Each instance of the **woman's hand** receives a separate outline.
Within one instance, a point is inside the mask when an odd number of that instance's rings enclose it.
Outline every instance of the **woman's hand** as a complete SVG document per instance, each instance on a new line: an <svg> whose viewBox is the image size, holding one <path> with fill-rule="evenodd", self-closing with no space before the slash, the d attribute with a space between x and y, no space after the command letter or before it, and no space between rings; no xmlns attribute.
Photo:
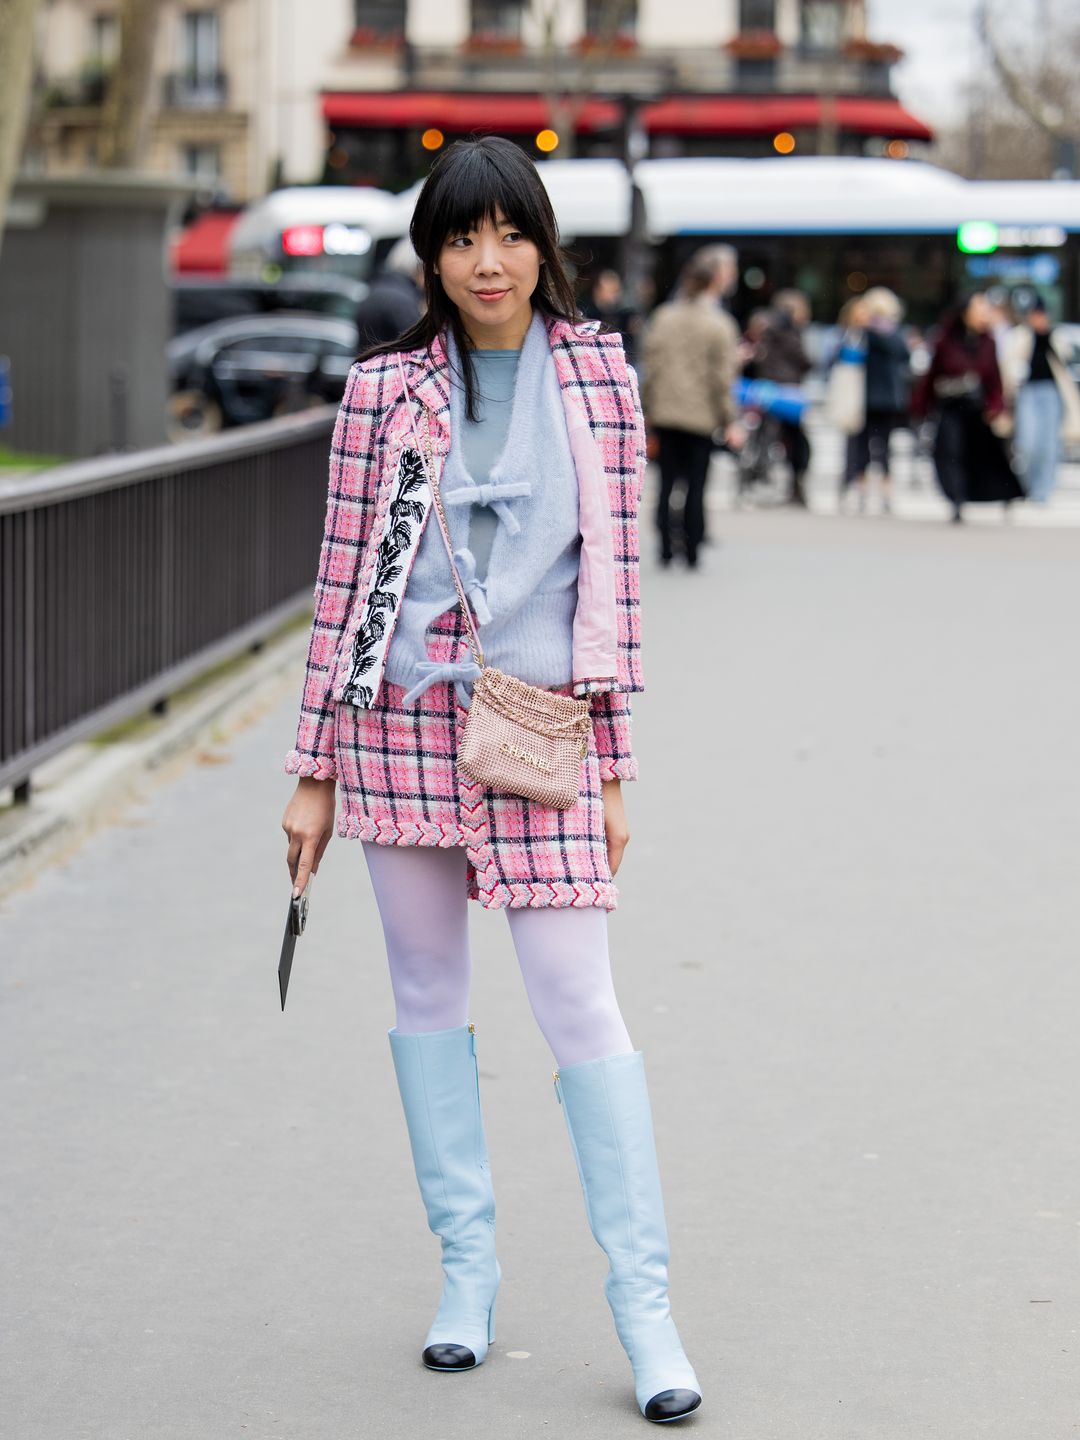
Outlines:
<svg viewBox="0 0 1080 1440"><path fill-rule="evenodd" d="M602 793L604 812L605 831L610 871L614 877L619 867L625 847L629 839L629 833L624 809L620 779L611 779L602 781Z"/></svg>
<svg viewBox="0 0 1080 1440"><path fill-rule="evenodd" d="M299 895L306 887L309 876L317 871L323 854L332 836L335 812L335 781L301 777L284 814L282 826L289 838L287 862L294 883L293 896Z"/></svg>

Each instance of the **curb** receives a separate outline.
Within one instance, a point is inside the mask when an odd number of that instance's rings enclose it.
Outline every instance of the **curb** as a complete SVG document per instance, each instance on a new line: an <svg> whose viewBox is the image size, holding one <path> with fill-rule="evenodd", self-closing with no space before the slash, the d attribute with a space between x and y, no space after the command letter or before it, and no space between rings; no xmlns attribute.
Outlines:
<svg viewBox="0 0 1080 1440"><path fill-rule="evenodd" d="M253 723L279 700L287 684L294 689L308 649L309 628L301 628L269 642L240 668L153 723L153 732L132 740L122 740L101 748L83 742L48 760L35 774L35 785L28 805L12 807L0 820L0 899L31 886L44 868L71 857L98 828L118 820L125 809L174 776L215 730L213 744Z"/></svg>

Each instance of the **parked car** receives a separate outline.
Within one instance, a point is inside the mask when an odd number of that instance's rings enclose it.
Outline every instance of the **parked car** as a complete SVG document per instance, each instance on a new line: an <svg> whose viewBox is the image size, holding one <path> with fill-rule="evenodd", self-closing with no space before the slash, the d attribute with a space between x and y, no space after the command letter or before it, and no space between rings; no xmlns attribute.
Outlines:
<svg viewBox="0 0 1080 1440"><path fill-rule="evenodd" d="M173 334L178 335L222 320L272 312L291 311L352 319L360 302L366 297L369 288L366 282L335 274L296 273L287 275L276 281L248 280L226 277L176 277L170 283L173 300Z"/></svg>
<svg viewBox="0 0 1080 1440"><path fill-rule="evenodd" d="M188 439L325 403L339 403L359 342L354 322L313 315L272 314L219 322L175 338L166 348L172 391L167 407L166 426L170 440Z"/></svg>

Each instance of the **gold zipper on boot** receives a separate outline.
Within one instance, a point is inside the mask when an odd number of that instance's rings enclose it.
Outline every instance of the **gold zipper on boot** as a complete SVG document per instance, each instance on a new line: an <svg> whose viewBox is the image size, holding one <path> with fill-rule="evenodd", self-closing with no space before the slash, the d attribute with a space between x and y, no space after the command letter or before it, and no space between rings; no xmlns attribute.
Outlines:
<svg viewBox="0 0 1080 1440"><path fill-rule="evenodd" d="M557 1102L561 1105L562 1101L559 1089L559 1070L557 1069L553 1071L553 1080Z"/></svg>

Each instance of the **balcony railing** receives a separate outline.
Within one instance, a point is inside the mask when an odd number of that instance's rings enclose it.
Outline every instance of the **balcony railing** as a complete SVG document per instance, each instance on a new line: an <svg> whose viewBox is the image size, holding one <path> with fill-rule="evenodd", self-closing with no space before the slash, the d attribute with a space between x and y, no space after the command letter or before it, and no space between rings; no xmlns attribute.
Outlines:
<svg viewBox="0 0 1080 1440"><path fill-rule="evenodd" d="M682 91L697 93L767 93L810 94L825 88L848 94L890 95L890 72L888 64L839 52L824 56L786 47L773 57L750 57L733 54L723 47L667 48L615 46L604 58L602 73L606 85L643 96ZM454 47L410 47L410 74L401 81L414 88L436 90L474 87L493 90L543 89L550 81L550 59L540 47L522 47L514 52L488 55L470 46ZM572 90L577 84L590 91L597 87L597 72L575 44L558 54L560 83Z"/></svg>
<svg viewBox="0 0 1080 1440"><path fill-rule="evenodd" d="M52 80L46 84L42 99L43 107L48 110L75 108L94 108L102 106L110 77L106 70L88 70L84 73Z"/></svg>
<svg viewBox="0 0 1080 1440"><path fill-rule="evenodd" d="M175 72L165 77L164 102L166 108L187 110L196 109L224 109L228 100L228 78L225 72Z"/></svg>

